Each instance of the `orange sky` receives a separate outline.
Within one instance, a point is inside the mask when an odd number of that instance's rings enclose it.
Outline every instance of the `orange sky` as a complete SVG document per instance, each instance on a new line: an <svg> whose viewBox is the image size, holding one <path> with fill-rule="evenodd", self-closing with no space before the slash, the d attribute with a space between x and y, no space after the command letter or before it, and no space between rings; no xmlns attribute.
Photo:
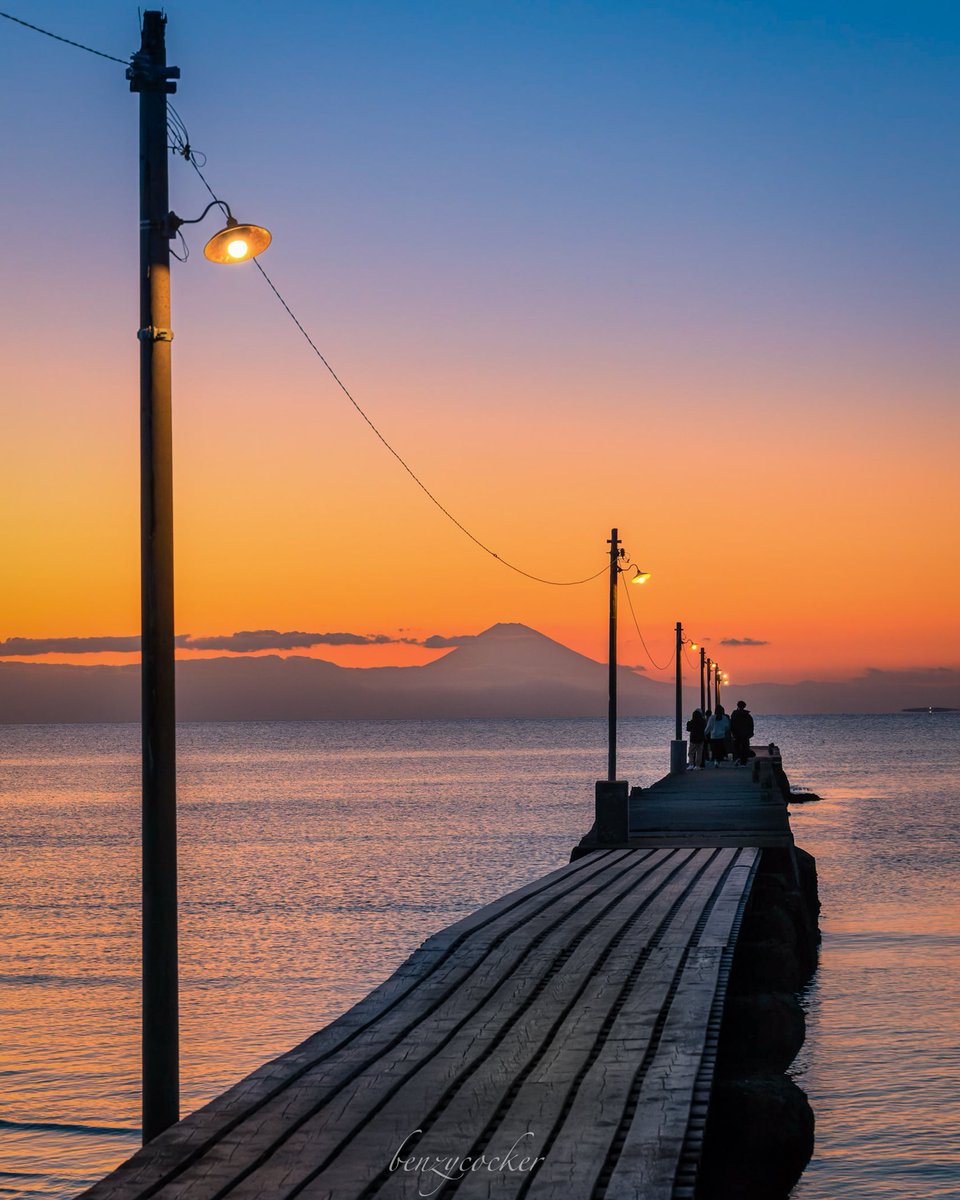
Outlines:
<svg viewBox="0 0 960 1200"><path fill-rule="evenodd" d="M471 531L525 571L575 579L602 568L610 526L654 579L634 599L654 656L668 656L674 620L682 619L693 638L756 638L768 646L730 648L718 655L735 681L847 676L867 666L958 665L958 568L954 453L960 422L950 245L937 238L953 167L927 150L911 175L912 138L948 93L935 57L912 63L930 94L912 93L899 110L903 126L887 125L884 63L828 54L815 86L798 57L780 81L795 106L775 121L740 94L706 42L701 62L682 62L678 81L661 80L664 126L644 125L640 93L626 97L636 123L626 160L603 71L634 88L635 70L611 33L595 74L570 79L570 94L543 92L542 107L518 119L511 59L502 61L502 92L473 114L471 146L456 140L455 122L422 125L422 144L405 131L411 162L379 137L384 108L340 109L299 144L280 114L291 99L278 46L269 47L252 146L237 135L230 108L244 108L243 74L218 63L213 75L183 83L177 103L240 217L263 219L275 233L263 263L357 397L427 484ZM552 589L518 577L471 545L389 457L316 361L252 267L212 268L199 253L204 233L192 237L193 257L174 266L177 629L199 636L245 629L473 634L498 621L521 621L602 660L606 652L606 582ZM8 224L21 232L7 254L0 549L5 567L0 638L136 634L138 627L135 101L99 63L65 57L57 86L74 89L75 104L32 108L12 133L15 185L3 201ZM433 654L414 647L319 648L312 652L352 666L427 661ZM3 87L19 103L50 50L20 42ZM862 86L857 123L837 126L827 91L852 70ZM172 164L172 204L191 216L205 201L184 165ZM436 91L396 103L460 103L456 79L429 75ZM172 61L207 62L184 13ZM624 608L620 660L649 666ZM583 142L563 123L584 105L598 117ZM304 82L298 104L328 111L322 80ZM891 153L912 181L902 192L884 175ZM700 80L702 105L682 92L683 70ZM775 97L773 77L750 76L757 95ZM715 101L727 115L716 161ZM549 73L552 52L522 69ZM788 131L792 154L784 158L776 137Z"/></svg>

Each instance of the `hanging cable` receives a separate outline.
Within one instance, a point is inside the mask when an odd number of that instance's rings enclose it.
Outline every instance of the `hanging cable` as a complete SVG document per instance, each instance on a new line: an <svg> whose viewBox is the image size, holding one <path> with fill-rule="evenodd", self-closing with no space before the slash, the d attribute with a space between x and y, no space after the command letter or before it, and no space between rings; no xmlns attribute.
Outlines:
<svg viewBox="0 0 960 1200"><path fill-rule="evenodd" d="M526 571L505 559L476 536L453 515L430 490L383 434L359 404L324 356L259 262L254 260L257 269L279 302L342 392L380 441L437 509L471 541L503 566L527 579L550 586L577 586L593 581L605 573L606 565L590 576L575 580L555 580L542 577ZM167 126L173 144L171 148L182 155L192 166L213 199L218 199L203 174L191 147L186 126L176 109L168 101L168 114L172 114ZM97 50L34 25L1 10L0 16L43 35L101 57L127 66L129 61ZM181 262L189 252L184 244L186 253Z"/></svg>
<svg viewBox="0 0 960 1200"><path fill-rule="evenodd" d="M397 461L419 488L442 514L479 548L510 570L530 580L552 586L578 586L595 580L607 571L606 565L592 575L577 580L556 580L544 578L526 571L505 559L476 536L455 517L430 490L383 434L354 397L323 354L260 263L259 259L253 259L254 264L271 291L336 384L385 448ZM189 162L213 199L218 199L191 153Z"/></svg>
<svg viewBox="0 0 960 1200"><path fill-rule="evenodd" d="M607 571L606 565L594 574L582 579L560 581L543 578L521 569L500 556L463 525L441 502L424 483L394 447L390 443L355 399L324 356L261 265L259 259L255 259L254 264L282 306L337 385L385 448L397 461L438 510L477 546L506 567L520 575L537 582L554 586L578 586L598 578Z"/></svg>
<svg viewBox="0 0 960 1200"><path fill-rule="evenodd" d="M642 645L650 661L656 670L661 671L666 671L673 661L676 651L675 646L673 652L665 665L661 666L656 663L647 646L639 626L634 609L629 589L621 573L620 581L623 585L627 599L632 618Z"/></svg>
<svg viewBox="0 0 960 1200"><path fill-rule="evenodd" d="M107 59L125 66L129 65L129 59L122 59L53 33L6 12L0 11L0 16L31 30L58 41L80 49L102 58Z"/></svg>

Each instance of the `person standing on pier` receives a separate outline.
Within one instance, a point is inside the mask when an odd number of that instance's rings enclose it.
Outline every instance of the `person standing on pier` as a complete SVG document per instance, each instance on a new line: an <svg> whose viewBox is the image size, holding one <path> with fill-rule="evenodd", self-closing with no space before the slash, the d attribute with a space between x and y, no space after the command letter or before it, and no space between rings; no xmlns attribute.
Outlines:
<svg viewBox="0 0 960 1200"><path fill-rule="evenodd" d="M706 736L709 740L711 755L715 767L719 767L720 763L725 760L727 755L726 740L727 735L730 731L730 718L726 716L723 706L718 704L714 714L707 723L706 730Z"/></svg>
<svg viewBox="0 0 960 1200"><path fill-rule="evenodd" d="M686 728L690 735L689 740L689 764L688 769L702 768L705 742L706 719L700 708L696 708L687 724Z"/></svg>
<svg viewBox="0 0 960 1200"><path fill-rule="evenodd" d="M739 765L746 765L750 755L750 740L754 732L754 723L752 715L747 708L745 701L739 700L735 711L730 716L730 726L734 748L734 760Z"/></svg>

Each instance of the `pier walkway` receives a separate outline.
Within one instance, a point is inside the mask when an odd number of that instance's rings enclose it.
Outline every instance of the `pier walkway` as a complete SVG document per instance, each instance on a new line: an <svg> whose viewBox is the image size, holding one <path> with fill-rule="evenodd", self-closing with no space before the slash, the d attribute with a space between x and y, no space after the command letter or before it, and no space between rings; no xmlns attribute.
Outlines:
<svg viewBox="0 0 960 1200"><path fill-rule="evenodd" d="M160 1136L85 1194L88 1200L197 1200L301 1197L330 1200L432 1196L582 1200L680 1200L694 1196L724 1000L737 934L765 844L782 846L787 804L763 782L764 771L723 769L667 778L630 802L629 836L618 845L583 845L576 860L430 937L387 981L339 1019Z"/></svg>

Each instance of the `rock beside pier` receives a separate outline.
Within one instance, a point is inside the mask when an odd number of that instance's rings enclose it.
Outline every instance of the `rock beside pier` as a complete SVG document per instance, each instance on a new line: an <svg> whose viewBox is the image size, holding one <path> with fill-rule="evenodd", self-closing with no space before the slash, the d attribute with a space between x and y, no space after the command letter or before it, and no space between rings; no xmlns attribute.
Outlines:
<svg viewBox="0 0 960 1200"><path fill-rule="evenodd" d="M784 1073L803 1044L806 1023L797 993L816 970L819 939L816 864L812 856L798 848L793 854L787 851L765 851L739 935L725 1008L697 1190L698 1200L785 1200L812 1156L814 1145L814 1115L804 1092Z"/></svg>
<svg viewBox="0 0 960 1200"><path fill-rule="evenodd" d="M758 1073L742 1077L722 1078L715 1083L710 1110L698 1196L719 1200L783 1200L799 1179L814 1150L814 1115L804 1092L786 1074Z"/></svg>

